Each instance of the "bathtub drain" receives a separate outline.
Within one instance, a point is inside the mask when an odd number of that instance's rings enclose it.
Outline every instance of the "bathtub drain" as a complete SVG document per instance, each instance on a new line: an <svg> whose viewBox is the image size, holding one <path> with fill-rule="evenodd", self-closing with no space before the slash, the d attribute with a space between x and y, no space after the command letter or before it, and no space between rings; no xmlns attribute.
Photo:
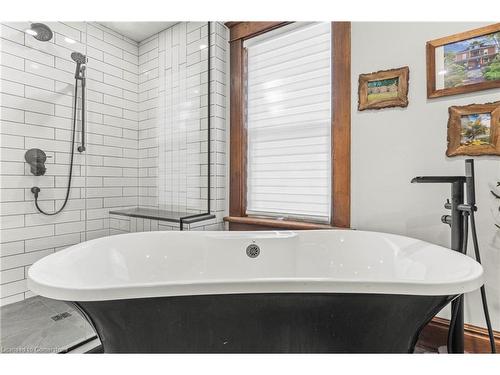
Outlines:
<svg viewBox="0 0 500 375"><path fill-rule="evenodd" d="M247 246L246 250L246 254L251 258L256 258L260 253L260 247L254 244L250 244L252 245Z"/></svg>

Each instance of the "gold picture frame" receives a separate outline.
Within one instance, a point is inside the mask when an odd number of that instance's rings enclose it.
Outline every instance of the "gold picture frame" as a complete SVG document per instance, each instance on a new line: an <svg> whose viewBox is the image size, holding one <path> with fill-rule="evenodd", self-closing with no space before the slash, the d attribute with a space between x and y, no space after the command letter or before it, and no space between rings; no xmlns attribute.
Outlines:
<svg viewBox="0 0 500 375"><path fill-rule="evenodd" d="M368 109L377 109L395 107L408 107L409 66L404 67L388 70L383 70L367 74L362 74L359 76L358 99L358 110L361 111Z"/></svg>
<svg viewBox="0 0 500 375"><path fill-rule="evenodd" d="M483 104L474 104L463 106L455 106L449 107L448 133L447 140L448 144L446 154L448 156L466 155L470 156L491 155L500 156L500 101L496 102Z"/></svg>

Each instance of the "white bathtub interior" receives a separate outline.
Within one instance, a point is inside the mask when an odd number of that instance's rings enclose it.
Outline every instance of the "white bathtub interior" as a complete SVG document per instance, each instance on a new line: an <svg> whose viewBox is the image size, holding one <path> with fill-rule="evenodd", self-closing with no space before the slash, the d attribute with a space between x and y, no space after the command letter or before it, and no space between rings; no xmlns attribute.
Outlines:
<svg viewBox="0 0 500 375"><path fill-rule="evenodd" d="M165 297L177 295L300 292L403 294L424 295L454 295L472 291L482 286L482 267L471 258L442 247L406 237L372 232L344 230L318 230L314 231L232 232L164 232L125 234L98 239L74 246L40 260L29 270L29 282L32 289L47 297L73 301L109 300L148 297ZM260 254L254 258L247 256L246 247L253 244L259 246Z"/></svg>

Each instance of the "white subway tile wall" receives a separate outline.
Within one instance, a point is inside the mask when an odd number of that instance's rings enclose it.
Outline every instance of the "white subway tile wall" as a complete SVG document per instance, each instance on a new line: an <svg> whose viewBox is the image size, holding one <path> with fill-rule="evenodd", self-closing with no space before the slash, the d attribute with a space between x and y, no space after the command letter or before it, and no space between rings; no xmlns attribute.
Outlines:
<svg viewBox="0 0 500 375"><path fill-rule="evenodd" d="M29 26L29 22L2 23L0 33L0 47L1 53L0 66L1 107L0 111L1 163L0 199L1 229L0 259L1 263L1 304L12 303L23 299L31 295L27 288L26 280L27 270L32 263L56 250L85 240L85 155L75 155L74 182L67 208L61 214L54 216L43 216L36 211L30 189L34 185L41 187L40 205L44 210L52 211L61 205L65 196L71 143L71 112L75 65L70 56L73 50L85 54L86 34L86 25L82 23L67 24L54 22L47 23L54 33L53 40L42 43L24 32ZM24 152L30 148L42 148L48 155L46 176L35 177L30 172L30 168L24 161Z"/></svg>
<svg viewBox="0 0 500 375"><path fill-rule="evenodd" d="M195 213L207 212L207 159L207 119L208 25L204 22L189 22L177 24L141 42L139 48L139 171L140 175L139 202L141 206L156 206L175 211ZM211 150L211 211L217 213L220 222L225 206L223 201L225 194L225 138L227 42L227 30L221 23L211 23Z"/></svg>
<svg viewBox="0 0 500 375"><path fill-rule="evenodd" d="M188 22L177 24L139 43L139 110L138 153L139 172L138 203L140 207L159 207L163 209L192 213L207 212L207 134L207 115L208 27L206 22ZM211 230L224 230L223 218L226 207L226 116L228 57L228 31L222 23L214 22L211 26L211 199L211 212L217 215L215 219L189 225L184 229ZM178 224L151 220L115 216L110 223L112 233L158 230L174 230L179 228Z"/></svg>
<svg viewBox="0 0 500 375"><path fill-rule="evenodd" d="M0 105L1 156L0 161L1 304L13 303L33 295L26 287L27 270L32 263L46 255L82 241L117 233L156 230L174 230L179 228L171 223L109 215L109 210L134 206L174 207L195 212L206 209L203 202L206 197L206 83L206 55L204 64L200 44L207 36L207 23L180 23L139 43L131 40L97 23L73 22L47 22L55 36L50 42L40 42L24 32L29 26L29 22L1 23L0 37ZM212 211L218 215L216 219L192 225L186 229L212 230L221 229L225 205L226 138L227 30L221 23L212 23L212 192ZM72 103L75 64L70 57L72 50L88 55L87 84L87 151L81 155L76 151L71 196L64 212L52 217L43 216L36 211L30 189L34 185L41 187L39 202L42 209L52 211L60 207L64 200L70 154ZM187 101L188 88L198 87L201 93L197 98L198 128L190 132L184 130L184 142L174 137L181 127L187 129L188 122L175 122L170 111L161 112L160 107L166 109L166 96L179 94L177 101ZM24 152L30 148L42 148L48 155L46 176L33 176L24 160ZM169 169L159 163L166 158L167 149L161 145L176 141L179 147L168 149ZM166 74L182 72L175 79L175 89L166 82ZM170 167L174 162L183 167L175 169ZM78 125L77 142L81 138Z"/></svg>

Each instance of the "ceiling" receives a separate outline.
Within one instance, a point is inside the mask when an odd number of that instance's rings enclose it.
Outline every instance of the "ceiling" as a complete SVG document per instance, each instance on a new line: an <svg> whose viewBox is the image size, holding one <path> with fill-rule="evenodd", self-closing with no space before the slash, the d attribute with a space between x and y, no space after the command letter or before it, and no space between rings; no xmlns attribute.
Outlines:
<svg viewBox="0 0 500 375"><path fill-rule="evenodd" d="M140 42L145 39L163 30L172 26L178 22L98 22L101 24L137 42Z"/></svg>

